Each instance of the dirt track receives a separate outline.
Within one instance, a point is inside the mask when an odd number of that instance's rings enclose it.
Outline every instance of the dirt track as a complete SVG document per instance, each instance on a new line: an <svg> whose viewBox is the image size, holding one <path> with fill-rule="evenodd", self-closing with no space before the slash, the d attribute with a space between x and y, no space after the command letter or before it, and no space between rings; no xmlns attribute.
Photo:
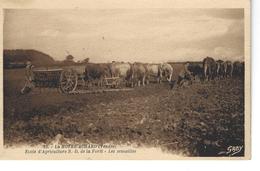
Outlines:
<svg viewBox="0 0 260 171"><path fill-rule="evenodd" d="M182 153L189 156L216 156L221 151L225 151L229 145L244 145L244 85L242 81L238 79L231 79L194 84L187 87L170 90L168 84L151 84L145 87L140 87L128 92L110 92L95 94L64 95L54 91L47 91L43 93L34 93L22 96L18 96L19 85L14 84L18 78L11 80L9 76L13 74L8 71L5 74L5 88L4 141L6 145L12 145L25 143L30 144L48 143L58 134L77 142L84 142L89 141L95 143L101 143L112 142L116 144L127 143L134 143L144 146L160 147L166 150ZM244 152L237 154L242 156Z"/></svg>

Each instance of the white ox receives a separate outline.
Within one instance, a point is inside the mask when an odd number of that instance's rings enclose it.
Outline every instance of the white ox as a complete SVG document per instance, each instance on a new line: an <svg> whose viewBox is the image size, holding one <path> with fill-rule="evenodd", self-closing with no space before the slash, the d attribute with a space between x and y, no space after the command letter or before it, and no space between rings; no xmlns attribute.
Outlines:
<svg viewBox="0 0 260 171"><path fill-rule="evenodd" d="M160 65L160 78L166 77L164 78L168 79L166 80L171 83L172 79L173 72L173 68L170 64L166 63L164 63Z"/></svg>

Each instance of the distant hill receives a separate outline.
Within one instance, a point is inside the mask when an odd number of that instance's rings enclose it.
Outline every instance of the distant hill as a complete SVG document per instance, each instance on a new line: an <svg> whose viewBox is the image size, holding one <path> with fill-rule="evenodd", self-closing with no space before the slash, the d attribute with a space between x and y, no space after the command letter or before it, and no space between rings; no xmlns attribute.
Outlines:
<svg viewBox="0 0 260 171"><path fill-rule="evenodd" d="M55 64L55 60L50 56L42 52L35 50L24 50L18 49L16 50L4 50L3 56L4 54L4 67L6 68L10 68L21 67L25 64L27 60L31 60L34 66L50 66Z"/></svg>

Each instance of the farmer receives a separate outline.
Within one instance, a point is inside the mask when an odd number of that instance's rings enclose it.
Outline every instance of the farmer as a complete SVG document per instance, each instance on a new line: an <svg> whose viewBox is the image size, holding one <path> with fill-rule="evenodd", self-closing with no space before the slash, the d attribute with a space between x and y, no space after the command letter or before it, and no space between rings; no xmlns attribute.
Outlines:
<svg viewBox="0 0 260 171"><path fill-rule="evenodd" d="M25 79L26 81L24 86L21 90L21 94L25 94L30 92L33 87L33 82L32 84L33 79L33 75L32 68L34 67L29 59L26 63L25 74Z"/></svg>
<svg viewBox="0 0 260 171"><path fill-rule="evenodd" d="M177 83L174 79L174 81L172 81L171 85L171 89L174 87L175 81L179 87L180 86L185 85L183 84L187 81L191 81L193 79L192 72L190 72L188 68L190 64L188 61L187 63L185 63L183 68L180 72L177 79Z"/></svg>
<svg viewBox="0 0 260 171"><path fill-rule="evenodd" d="M193 78L192 74L189 70L188 68L190 64L189 62L188 62L184 64L184 67L181 71L178 76L178 79L177 84L181 86L182 86L184 82L188 80L192 80Z"/></svg>

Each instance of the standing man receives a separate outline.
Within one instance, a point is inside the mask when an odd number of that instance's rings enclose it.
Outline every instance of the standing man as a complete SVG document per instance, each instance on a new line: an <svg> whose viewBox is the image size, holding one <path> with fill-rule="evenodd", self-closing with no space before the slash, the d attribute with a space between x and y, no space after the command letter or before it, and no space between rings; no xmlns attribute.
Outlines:
<svg viewBox="0 0 260 171"><path fill-rule="evenodd" d="M34 86L32 82L33 80L33 74L32 70L34 66L33 66L31 61L29 59L26 63L25 74L25 79L26 81L24 86L21 90L21 94L25 94L30 92Z"/></svg>

